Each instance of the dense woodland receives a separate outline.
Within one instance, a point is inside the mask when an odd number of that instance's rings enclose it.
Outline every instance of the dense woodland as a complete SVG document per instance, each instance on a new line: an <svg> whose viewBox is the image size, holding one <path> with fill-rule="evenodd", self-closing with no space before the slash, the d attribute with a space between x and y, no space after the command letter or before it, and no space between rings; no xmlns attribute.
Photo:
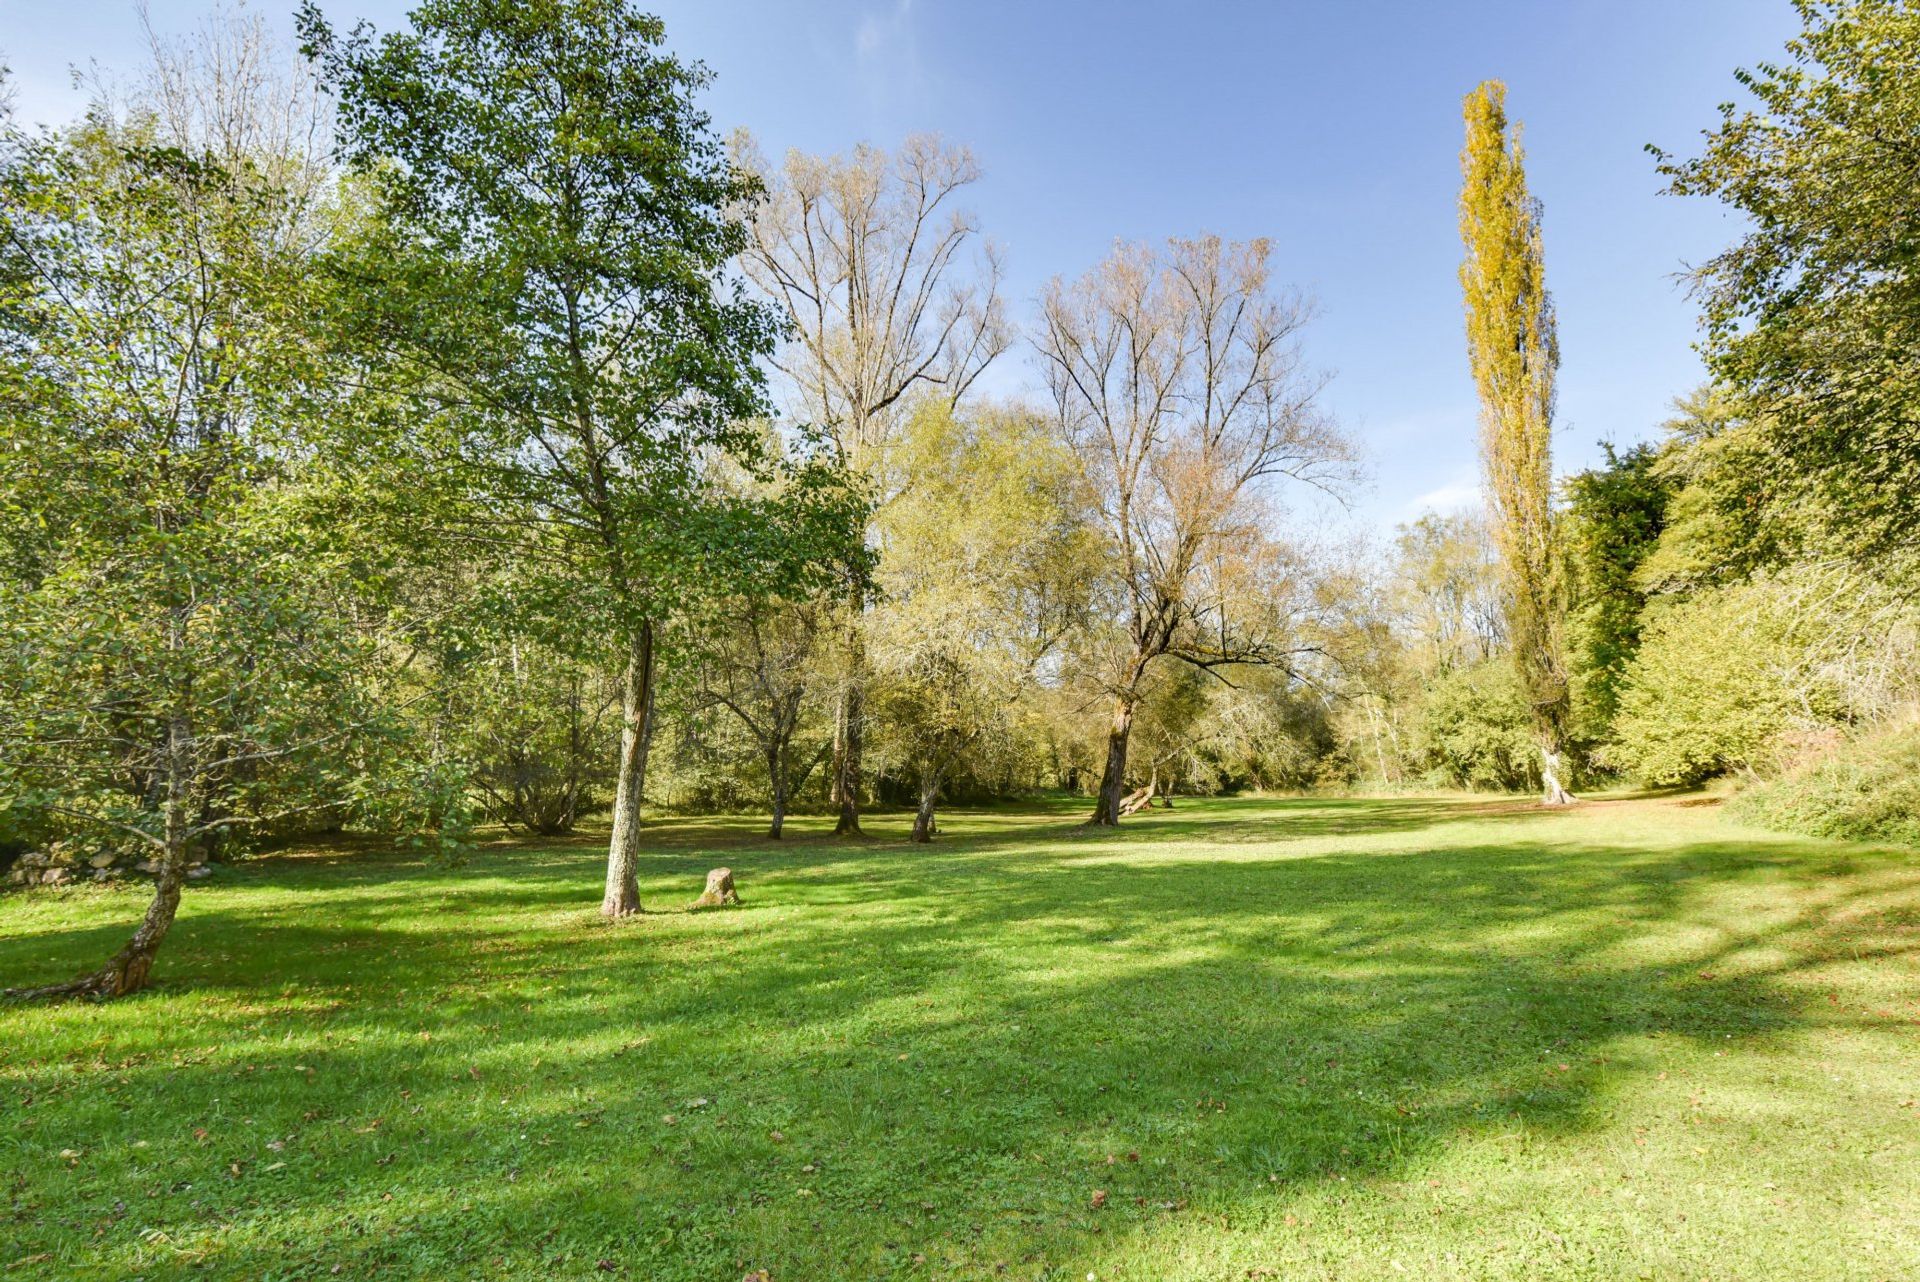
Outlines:
<svg viewBox="0 0 1920 1282"><path fill-rule="evenodd" d="M968 209L983 162L958 141L924 136L770 159L745 134L721 138L698 105L706 71L628 0L423 0L406 31L339 30L310 2L288 49L255 17L225 10L57 129L6 118L0 137L0 856L18 885L145 872L158 889L141 931L108 965L60 990L113 994L140 987L185 886L204 865L297 837L371 834L456 861L482 831L607 833L606 915L633 914L646 817L657 810L764 813L770 840L793 812L831 812L850 841L874 807L906 808L937 859L941 804L1077 791L1096 826L1193 794L1243 790L1505 789L1574 805L1584 790L1728 783L1748 817L1802 832L1920 843L1920 366L1919 7L1904 0L1803 2L1804 32L1687 154L1649 156L1676 199L1725 202L1747 230L1691 276L1711 378L1660 424L1621 423L1604 467L1555 474L1550 216L1527 191L1519 128L1497 83L1468 98L1461 206L1466 355L1481 395L1488 513L1425 517L1377 539L1330 535L1311 514L1364 479L1364 448L1325 411L1309 299L1292 290L1271 245L1193 234L1061 265L1038 301L1006 297L993 234ZM1033 369L1025 396L986 395L986 370Z"/></svg>

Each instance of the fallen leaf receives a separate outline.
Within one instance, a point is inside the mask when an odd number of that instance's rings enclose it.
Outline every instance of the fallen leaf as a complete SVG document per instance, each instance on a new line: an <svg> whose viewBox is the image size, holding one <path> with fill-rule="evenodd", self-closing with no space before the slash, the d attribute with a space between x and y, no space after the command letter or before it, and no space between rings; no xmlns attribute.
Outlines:
<svg viewBox="0 0 1920 1282"><path fill-rule="evenodd" d="M1107 1190L1101 1189L1097 1189L1092 1193L1091 1200L1091 1205L1093 1209L1099 1209L1105 1206L1108 1196Z"/></svg>

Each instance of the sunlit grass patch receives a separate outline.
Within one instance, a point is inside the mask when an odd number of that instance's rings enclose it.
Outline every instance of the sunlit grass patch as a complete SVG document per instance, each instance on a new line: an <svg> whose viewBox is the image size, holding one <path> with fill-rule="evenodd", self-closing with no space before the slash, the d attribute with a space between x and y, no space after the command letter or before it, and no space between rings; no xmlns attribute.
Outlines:
<svg viewBox="0 0 1920 1282"><path fill-rule="evenodd" d="M601 857L592 842L491 845L463 869L367 852L258 859L193 890L150 993L117 1004L0 1010L5 1265L21 1277L453 1277L818 1278L1905 1277L1920 1269L1920 1090L1915 973L1920 870L1901 852L1753 834L1674 800L1601 801L1559 814L1483 799L1184 801L1113 834L1081 835L1070 805L953 813L932 848L907 844L904 819L880 818L877 839L843 845L804 818L790 843L764 841L754 820L657 824L641 881L649 915L612 927L595 918ZM139 908L136 894L84 892L0 901L0 981L53 979L110 949ZM734 867L744 907L687 915L708 866Z"/></svg>

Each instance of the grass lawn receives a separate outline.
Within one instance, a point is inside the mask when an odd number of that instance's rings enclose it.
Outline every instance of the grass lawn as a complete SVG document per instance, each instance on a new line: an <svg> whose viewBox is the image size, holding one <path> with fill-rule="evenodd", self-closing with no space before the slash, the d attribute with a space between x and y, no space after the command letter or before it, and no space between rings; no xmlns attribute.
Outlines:
<svg viewBox="0 0 1920 1282"><path fill-rule="evenodd" d="M806 817L777 845L747 819L656 824L642 875L649 916L614 927L596 919L603 859L594 842L498 844L457 870L378 852L262 857L192 888L148 994L105 1007L0 1008L0 1278L470 1278L819 1279L1916 1278L1920 1269L1920 855L1742 831L1700 798L1600 801L1560 814L1517 802L1446 799L1184 801L1105 836L1075 830L1083 803L951 814L931 849L907 844L905 817L878 817L873 840L842 844ZM0 985L62 978L119 945L145 900L135 890L0 900ZM725 862L740 876L743 908L687 915L706 868Z"/></svg>

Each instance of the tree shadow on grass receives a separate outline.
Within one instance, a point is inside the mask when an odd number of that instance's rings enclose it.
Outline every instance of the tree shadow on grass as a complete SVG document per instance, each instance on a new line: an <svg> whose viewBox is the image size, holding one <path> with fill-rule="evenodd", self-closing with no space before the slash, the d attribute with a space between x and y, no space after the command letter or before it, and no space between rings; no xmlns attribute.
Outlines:
<svg viewBox="0 0 1920 1282"><path fill-rule="evenodd" d="M605 929L587 923L598 862L592 851L497 852L465 870L262 864L191 906L165 960L166 990L109 1008L0 1013L0 1081L34 1111L12 1150L10 1234L51 1269L228 1277L282 1274L586 1276L669 1278L890 1276L929 1251L964 1275L1059 1262L1094 1230L1089 1190L1107 1190L1114 1223L1148 1233L1155 1216L1237 1206L1257 1184L1396 1177L1490 1127L1574 1135L1648 1072L1647 1038L1749 1045L1848 1017L1806 1003L1790 976L1845 951L1910 949L1913 935L1856 912L1912 903L1920 880L1903 865L1855 864L1856 882L1831 880L1848 857L1710 841L1657 848L1545 843L1546 827L1450 847L1234 858L1151 853L1153 825L1102 843L1060 845L1047 826L959 840L930 854L894 849L754 851L753 913L670 915ZM738 833L721 823L649 857L644 892L659 903ZM1729 926L1717 897L1775 885L1808 901ZM1408 835L1449 822L1448 804L1382 807L1382 833ZM1305 821L1312 807L1267 802L1210 816L1221 827ZM68 941L46 935L0 943L0 970ZM1365 810L1335 805L1333 822L1358 824Z"/></svg>

